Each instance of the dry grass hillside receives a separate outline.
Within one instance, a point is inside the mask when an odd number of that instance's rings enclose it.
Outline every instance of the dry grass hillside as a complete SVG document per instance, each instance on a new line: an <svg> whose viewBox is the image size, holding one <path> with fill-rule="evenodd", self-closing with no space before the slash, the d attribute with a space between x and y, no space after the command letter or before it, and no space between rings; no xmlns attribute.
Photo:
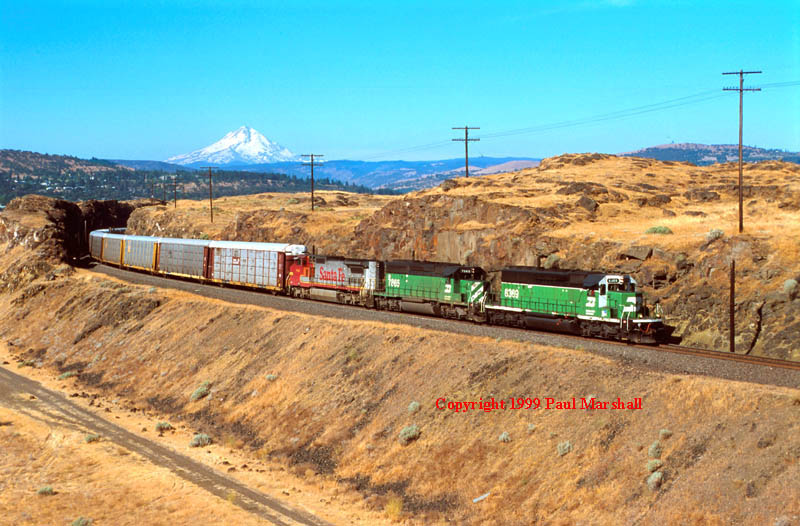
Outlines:
<svg viewBox="0 0 800 526"><path fill-rule="evenodd" d="M29 271L24 280L9 271L0 275L0 337L24 374L47 378L59 388L100 394L106 408L135 410L147 429L160 420L174 422L185 441L169 438L172 447L230 470L226 458L236 459L237 475L254 488L275 489L269 470L277 464L304 482L277 494L337 523L377 524L389 520L410 524L564 525L569 524L789 524L800 519L800 388L771 387L702 377L654 372L590 354L517 342L445 333L392 324L328 319L209 300L190 294L129 285L59 263L60 214L45 213L43 222L16 212L0 221L0 268L8 269L23 261ZM0 427L4 474L15 474L0 498L3 509L30 522L56 520L89 508L93 516L125 523L127 510L135 517L191 520L195 513L223 521L242 521L229 502L210 500L188 511L173 507L176 501L195 502L203 497L195 487L176 488L170 475L133 466L119 450L85 447L70 433L54 452L44 432L58 435L63 430L38 428L23 414L0 410L0 418L13 424ZM521 213L544 214L467 195L446 196L456 187L365 205L366 219L346 218L347 211L327 210L308 220L317 235L338 228L337 222L320 222L323 213L348 221L367 238L384 235L398 243L381 245L399 251L423 231L400 227L431 220L431 239L513 227ZM471 403L495 397L619 400L641 399L641 409L554 409L452 412L435 408L438 399ZM675 284L688 282L726 243L747 246L726 237L674 264L675 282L653 292L682 294ZM568 260L575 255L561 251L569 239L535 233L538 223L530 221L531 232L493 238L496 249L518 236L528 240L524 254L550 250ZM26 510L37 486L55 480L57 493L35 517ZM641 262L638 272L676 250L665 245L643 259L613 259L619 265ZM189 434L204 431L216 442L206 452L187 447ZM774 269L782 254L751 252L766 257L763 268ZM792 304L782 292L761 310L768 320L768 305ZM380 217L394 217L381 232L370 227ZM166 210L135 211L141 221ZM40 213L32 202L16 204L35 216ZM500 262L519 253L494 251ZM466 258L487 257L481 246ZM577 219L585 212L570 209L563 212ZM368 242L352 250L376 250ZM459 213L444 214L441 202ZM784 312L795 322L796 310Z"/></svg>
<svg viewBox="0 0 800 526"><path fill-rule="evenodd" d="M308 244L309 248L318 241L317 247L334 252L347 250L354 230L358 224L397 197L391 196L356 194L334 191L315 191L315 212L310 214L310 194L274 193L214 198L214 223L210 219L209 201L179 200L173 204L150 207L133 214L127 223L131 232L149 235L220 239L231 239L249 241L290 240Z"/></svg>
<svg viewBox="0 0 800 526"><path fill-rule="evenodd" d="M202 433L252 459L282 462L298 477L357 490L370 512L408 524L489 524L493 525L564 524L770 524L800 516L800 390L651 372L585 353L508 341L458 335L389 324L325 319L203 299L189 294L131 286L81 271L71 276L36 282L0 300L0 335L20 361L54 377L75 370L78 389L91 389ZM556 399L642 400L642 410L537 409L457 412L437 410L436 400L467 401L516 396ZM48 477L39 460L23 470L30 475L29 489ZM652 468L662 474L661 486L647 482ZM207 381L208 395L192 397ZM402 443L404 430L413 439Z"/></svg>
<svg viewBox="0 0 800 526"><path fill-rule="evenodd" d="M272 194L218 199L214 225L208 221L207 202L180 201L177 207L145 207L134 212L128 224L133 232L143 234L304 243L320 252L379 258L416 258L477 264L491 271L513 264L628 272L634 275L652 301L664 306L667 318L687 344L720 349L727 348L728 272L732 256L737 260L737 352L800 359L800 321L797 317L800 306L800 165L772 161L745 165L745 233L737 234L738 168L733 163L700 167L689 164L595 154L569 154L544 160L539 167L519 172L445 181L440 187L396 197L375 197L334 193L319 193L325 202L311 215L307 195Z"/></svg>
<svg viewBox="0 0 800 526"><path fill-rule="evenodd" d="M3 524L26 525L51 524L69 524L80 517L93 520L97 524L130 525L161 525L198 523L255 525L263 523L225 500L209 496L207 492L184 481L164 467L153 467L136 454L103 440L93 443L86 443L87 433L67 424L46 423L48 415L16 411L0 407L0 461L2 476L0 499L0 514Z"/></svg>

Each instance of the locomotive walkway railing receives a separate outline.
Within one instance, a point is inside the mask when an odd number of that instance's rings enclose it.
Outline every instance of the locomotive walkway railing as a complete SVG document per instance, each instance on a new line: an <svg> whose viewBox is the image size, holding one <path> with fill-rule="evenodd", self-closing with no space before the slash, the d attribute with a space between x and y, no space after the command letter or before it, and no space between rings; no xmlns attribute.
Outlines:
<svg viewBox="0 0 800 526"><path fill-rule="evenodd" d="M569 314L575 316L584 312L579 312L579 305L574 304L554 301L540 300L522 300L505 298L498 301L498 294L494 293L490 296L493 303L497 305L518 308L544 314ZM583 306L580 310L583 311Z"/></svg>

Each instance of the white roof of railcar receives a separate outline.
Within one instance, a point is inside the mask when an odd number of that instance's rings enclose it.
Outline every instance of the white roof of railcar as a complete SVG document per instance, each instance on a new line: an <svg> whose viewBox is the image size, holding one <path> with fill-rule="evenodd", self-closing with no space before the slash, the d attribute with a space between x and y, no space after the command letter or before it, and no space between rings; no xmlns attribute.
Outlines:
<svg viewBox="0 0 800 526"><path fill-rule="evenodd" d="M187 245L204 246L208 246L211 242L210 240L196 239L172 238L157 238L160 243L178 244Z"/></svg>
<svg viewBox="0 0 800 526"><path fill-rule="evenodd" d="M176 244L209 246L211 248L223 248L249 250L259 250L284 252L296 255L304 254L308 251L305 245L280 243L230 241L174 238L147 236L137 236L118 233L112 233L107 229L93 231L90 233L98 236L120 239L145 240L151 240L155 242Z"/></svg>
<svg viewBox="0 0 800 526"><path fill-rule="evenodd" d="M286 252L292 254L302 254L306 253L306 246L302 245L282 243L250 242L234 241L210 241L209 248L223 248L249 250L261 250L282 252Z"/></svg>

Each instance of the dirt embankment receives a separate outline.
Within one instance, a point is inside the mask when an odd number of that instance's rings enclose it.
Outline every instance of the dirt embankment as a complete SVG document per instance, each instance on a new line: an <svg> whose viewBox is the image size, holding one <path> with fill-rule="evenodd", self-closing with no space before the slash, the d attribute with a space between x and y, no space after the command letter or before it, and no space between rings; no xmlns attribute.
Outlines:
<svg viewBox="0 0 800 526"><path fill-rule="evenodd" d="M145 524L153 525L208 523L256 526L264 523L256 517L237 508L233 502L210 496L205 490L187 483L163 466L153 467L139 454L111 442L108 437L97 435L95 440L87 442L87 437L93 436L76 421L67 419L59 420L51 407L44 408L38 397L25 393L19 393L20 404L24 409L0 406L0 464L3 475L0 485L0 515L4 524L24 525L80 523L77 518L92 519L96 524L131 525Z"/></svg>
<svg viewBox="0 0 800 526"><path fill-rule="evenodd" d="M707 524L770 524L781 518L800 515L800 433L800 391L703 378L647 372L586 353L367 322L337 321L200 299L191 295L125 285L83 272L76 275L38 283L0 300L0 335L26 363L58 373L77 371L77 382L139 407L147 407L256 457L278 459L300 475L338 481L361 491L367 506L415 525L455 521L468 524L671 524L686 520ZM577 407L455 412L436 408L437 401L475 402L512 397L549 398L562 402L577 401ZM583 397L604 402L641 400L641 409L579 409ZM197 392L207 381L208 393Z"/></svg>
<svg viewBox="0 0 800 526"><path fill-rule="evenodd" d="M114 201L98 201L92 200L76 204L71 202L37 195L30 195L12 200L0 216L0 244L3 248L0 259L0 292L16 290L41 276L46 276L50 279L72 273L72 267L80 257L88 253L88 232L100 228L125 227L131 212L138 207L150 204L145 201L130 203Z"/></svg>
<svg viewBox="0 0 800 526"><path fill-rule="evenodd" d="M215 238L260 241L293 241L316 247L317 252L383 259L411 258L478 264L491 272L507 265L540 265L550 268L575 268L630 272L643 287L651 302L659 302L687 344L727 350L729 266L733 256L737 267L736 351L800 360L800 349L794 344L800 337L800 285L800 166L772 161L745 166L745 234L737 234L738 170L734 163L701 167L688 164L596 154L568 154L544 160L539 168L514 173L448 180L437 188L393 198L356 197L357 206L334 194L324 196L327 201L312 215L303 196L269 195L216 202L227 213L212 225L205 220L208 208L142 209L133 214L129 225L135 233L184 236L200 233Z"/></svg>

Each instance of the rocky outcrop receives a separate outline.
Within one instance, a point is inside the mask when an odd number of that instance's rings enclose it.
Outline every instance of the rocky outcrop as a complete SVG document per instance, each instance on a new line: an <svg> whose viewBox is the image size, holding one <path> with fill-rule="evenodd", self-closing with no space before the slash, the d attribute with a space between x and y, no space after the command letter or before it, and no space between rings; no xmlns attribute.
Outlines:
<svg viewBox="0 0 800 526"><path fill-rule="evenodd" d="M143 206L150 206L156 202L153 200L142 200L131 203L112 200L99 201L97 200L90 200L78 203L79 207L84 219L86 232L90 232L97 229L110 228L119 228L126 227L129 218L132 212L136 209Z"/></svg>
<svg viewBox="0 0 800 526"><path fill-rule="evenodd" d="M538 265L541 259L559 250L561 244L543 234L547 229L567 224L563 213L556 208L530 209L486 201L473 196L431 195L394 201L359 224L355 229L353 250L363 257L376 257L385 259L414 257L418 259L457 262L482 266L491 272L509 264Z"/></svg>
<svg viewBox="0 0 800 526"><path fill-rule="evenodd" d="M6 263L0 275L0 290L15 290L42 276L53 278L71 272L70 266L88 252L88 232L97 228L124 226L135 205L113 201L90 201L78 204L39 195L29 195L12 200L0 216L0 242L5 244L1 256Z"/></svg>
<svg viewBox="0 0 800 526"><path fill-rule="evenodd" d="M0 242L7 242L7 251L19 245L36 253L39 258L60 262L76 257L80 254L82 223L82 213L78 206L70 202L37 195L31 195L12 200L0 216Z"/></svg>

